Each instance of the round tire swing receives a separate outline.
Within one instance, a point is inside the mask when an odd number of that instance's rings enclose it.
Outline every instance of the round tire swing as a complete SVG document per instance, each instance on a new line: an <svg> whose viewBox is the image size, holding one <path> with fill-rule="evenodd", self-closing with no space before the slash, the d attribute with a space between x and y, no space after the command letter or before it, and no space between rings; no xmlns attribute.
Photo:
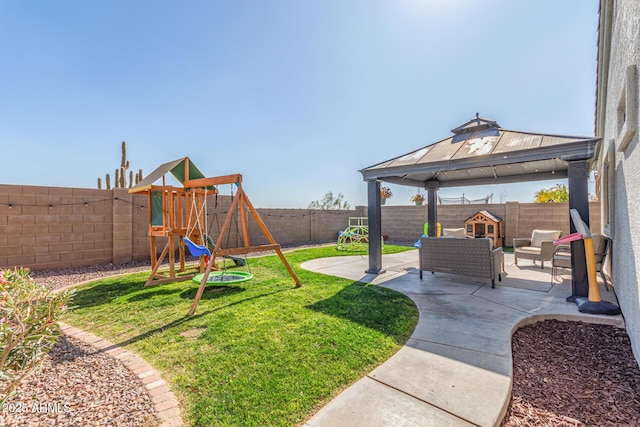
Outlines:
<svg viewBox="0 0 640 427"><path fill-rule="evenodd" d="M211 271L207 279L207 284L216 285L220 285L224 286L230 284L238 283L250 280L253 278L253 274L249 272L237 271ZM195 283L201 283L204 275L204 273L196 274L191 280Z"/></svg>

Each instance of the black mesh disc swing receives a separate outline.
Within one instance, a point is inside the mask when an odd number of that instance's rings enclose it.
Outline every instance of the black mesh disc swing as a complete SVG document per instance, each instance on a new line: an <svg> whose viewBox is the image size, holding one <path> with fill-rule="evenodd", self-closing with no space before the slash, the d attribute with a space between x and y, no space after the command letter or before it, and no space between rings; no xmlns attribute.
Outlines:
<svg viewBox="0 0 640 427"><path fill-rule="evenodd" d="M238 283L250 280L253 278L246 256L242 259L228 254L225 258L232 260L236 266L246 266L248 271L227 270L226 262L223 263L223 270L211 271L208 276L206 282L209 285L217 285L224 286L230 284ZM215 198L214 213L209 229L210 229L214 219L218 228L218 232L220 232L220 226L217 222L218 199L216 194ZM213 251L215 244L209 235L205 233L205 238L207 242L207 246ZM240 236L240 230L237 218L238 212L234 211L232 221L235 221L236 231ZM196 283L201 283L205 274L203 273L193 276L192 281ZM227 233L227 248L229 245L230 233ZM233 199L233 184L231 184L231 198Z"/></svg>

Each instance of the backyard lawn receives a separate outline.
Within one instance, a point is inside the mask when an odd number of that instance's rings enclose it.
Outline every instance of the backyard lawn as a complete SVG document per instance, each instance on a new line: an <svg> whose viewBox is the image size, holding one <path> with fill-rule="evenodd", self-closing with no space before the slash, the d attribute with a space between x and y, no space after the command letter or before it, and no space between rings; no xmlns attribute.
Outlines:
<svg viewBox="0 0 640 427"><path fill-rule="evenodd" d="M225 287L208 286L194 316L185 316L194 298L198 285L189 281L148 288L143 286L149 274L141 273L101 280L78 288L73 302L77 307L68 316L65 321L118 344L140 355L160 372L184 406L184 420L192 426L231 425L299 425L342 390L394 354L410 336L418 320L418 311L409 298L392 290L302 270L299 264L313 258L354 254L335 251L334 246L293 251L285 254L303 283L302 288L295 288L293 281L276 255L249 259L249 267L254 276L253 280ZM409 249L395 246L385 246L384 254Z"/></svg>

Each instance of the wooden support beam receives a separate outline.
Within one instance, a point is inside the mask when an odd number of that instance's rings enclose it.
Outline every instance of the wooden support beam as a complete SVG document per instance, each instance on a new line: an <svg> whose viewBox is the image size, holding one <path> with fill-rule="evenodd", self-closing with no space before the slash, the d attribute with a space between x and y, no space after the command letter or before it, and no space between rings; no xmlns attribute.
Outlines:
<svg viewBox="0 0 640 427"><path fill-rule="evenodd" d="M150 275L149 278L145 284L145 286L150 286L151 282L153 281L154 277L157 273L159 268L162 263L163 260L169 251L170 241L168 241L163 250L161 254L156 260L155 266L154 266ZM150 255L155 258L155 252Z"/></svg>
<svg viewBox="0 0 640 427"><path fill-rule="evenodd" d="M282 253L280 245L276 243L256 209L252 205L241 186L240 185L238 191L234 197L215 245L214 250L204 272L202 280L198 289L192 305L187 314L189 316L194 314L206 286L209 275L215 264L215 258L218 256L247 253L262 250L274 250L289 273L296 283L296 288L301 286L300 280ZM248 245L248 227L246 224L246 219L243 219L243 234L246 234L245 247L235 248L221 249L223 238L228 231L233 215L238 208L243 213L245 205L251 214L270 244L264 245L252 246Z"/></svg>
<svg viewBox="0 0 640 427"><path fill-rule="evenodd" d="M214 250L210 258L206 268L201 282L191 307L188 312L189 316L193 315L201 298L207 283L208 277L215 263L215 259L222 243L222 239L228 230L233 213L237 208L240 198L242 198L237 193L232 202L215 245Z"/></svg>
<svg viewBox="0 0 640 427"><path fill-rule="evenodd" d="M277 251L282 247L278 244L270 244L268 245L260 245L245 247L232 248L226 249L222 249L215 252L217 256L236 255L240 254L244 254L253 252L270 251L270 250Z"/></svg>
<svg viewBox="0 0 640 427"><path fill-rule="evenodd" d="M154 235L150 234L150 248L151 268L154 269L157 263L156 260L157 249L156 244L156 238Z"/></svg>
<svg viewBox="0 0 640 427"><path fill-rule="evenodd" d="M239 190L242 194L243 199L239 206L240 208L240 214L242 229L243 238L243 242L245 247L249 247L250 245L247 220L246 216L245 207L246 195L240 183Z"/></svg>
<svg viewBox="0 0 640 427"><path fill-rule="evenodd" d="M216 177L202 178L191 180L185 180L183 184L185 188L200 187L206 187L220 185L238 183L242 182L242 174L231 174L229 175L220 176Z"/></svg>
<svg viewBox="0 0 640 427"><path fill-rule="evenodd" d="M249 210L258 224L264 234L269 242L273 244L277 244L275 240L265 225L256 209L253 206L245 194L244 200ZM279 248L275 249L275 250L284 265L295 282L297 287L301 287L301 282L300 280L284 256Z"/></svg>
<svg viewBox="0 0 640 427"><path fill-rule="evenodd" d="M176 276L175 265L175 238L173 237L169 237L169 271L170 277L174 278Z"/></svg>

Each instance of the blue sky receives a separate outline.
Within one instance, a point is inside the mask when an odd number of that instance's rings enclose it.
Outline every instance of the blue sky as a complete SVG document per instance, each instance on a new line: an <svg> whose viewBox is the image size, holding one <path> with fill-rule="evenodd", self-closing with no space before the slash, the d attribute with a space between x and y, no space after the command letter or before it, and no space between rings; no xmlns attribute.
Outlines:
<svg viewBox="0 0 640 427"><path fill-rule="evenodd" d="M304 207L331 191L342 194L351 205L366 204L366 186L358 170L448 137L451 129L480 113L507 129L574 135L593 136L598 0L543 0L524 2L508 0L396 0L134 1L0 1L0 43L4 63L0 70L0 139L3 155L0 183L96 188L98 179L119 166L121 141L126 140L132 169L147 172L168 161L187 156L208 176L242 173L248 195L257 207ZM494 200L532 201L535 190L556 184L553 180L525 184L444 189L439 196L480 198L494 192ZM394 195L388 204L408 204L416 189L391 185Z"/></svg>

